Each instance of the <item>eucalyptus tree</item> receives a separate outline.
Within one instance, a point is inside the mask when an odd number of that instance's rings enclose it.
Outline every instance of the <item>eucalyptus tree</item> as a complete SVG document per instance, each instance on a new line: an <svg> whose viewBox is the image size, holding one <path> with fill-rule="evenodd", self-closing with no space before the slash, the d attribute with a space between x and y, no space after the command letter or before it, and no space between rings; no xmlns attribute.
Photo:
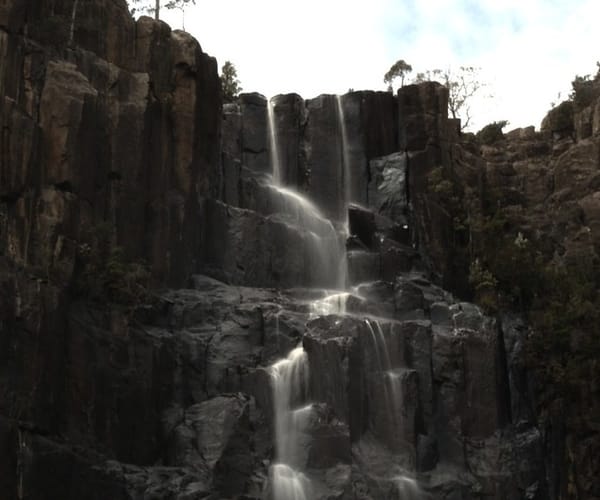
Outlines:
<svg viewBox="0 0 600 500"><path fill-rule="evenodd" d="M479 79L479 68L471 66L462 66L456 71L449 68L445 70L435 69L417 73L413 83L418 83L426 81L438 81L448 89L448 110L452 118L461 118L461 130L467 128L471 121L471 105L472 99L486 84Z"/></svg>
<svg viewBox="0 0 600 500"><path fill-rule="evenodd" d="M393 64L388 71L384 76L384 83L388 84L388 91L393 91L393 81L398 78L402 79L401 80L401 87L404 86L404 80L406 75L412 71L412 66L402 59L400 59Z"/></svg>
<svg viewBox="0 0 600 500"><path fill-rule="evenodd" d="M223 99L226 103L234 102L237 98L242 89L240 82L237 77L237 71L233 63L226 61L221 68L221 80Z"/></svg>

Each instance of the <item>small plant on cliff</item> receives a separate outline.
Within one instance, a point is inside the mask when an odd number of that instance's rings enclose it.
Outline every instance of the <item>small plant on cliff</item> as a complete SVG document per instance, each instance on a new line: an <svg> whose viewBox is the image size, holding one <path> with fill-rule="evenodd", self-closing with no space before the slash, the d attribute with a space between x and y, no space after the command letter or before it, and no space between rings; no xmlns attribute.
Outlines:
<svg viewBox="0 0 600 500"><path fill-rule="evenodd" d="M589 360L597 359L600 354L600 303L598 263L583 256L579 261L566 264L548 263L541 274L542 279L539 298L529 312L529 319L533 326L528 345L528 354L529 362L551 388L567 397L573 397L573 387L581 383L582 377L581 370L588 366Z"/></svg>
<svg viewBox="0 0 600 500"><path fill-rule="evenodd" d="M83 236L78 248L78 271L74 287L75 293L94 300L131 306L136 305L147 300L149 296L150 273L148 268L142 261L132 261L127 259L122 248L113 246L111 242L111 226L106 223L100 223L90 228Z"/></svg>
<svg viewBox="0 0 600 500"><path fill-rule="evenodd" d="M542 130L547 130L554 132L571 133L574 129L574 104L572 100L566 100L550 110L542 122L541 126Z"/></svg>
<svg viewBox="0 0 600 500"><path fill-rule="evenodd" d="M393 81L400 77L401 82L400 86L403 87L404 83L405 76L412 71L412 66L402 59L400 59L393 64L384 76L384 83L388 84L388 91L393 91Z"/></svg>
<svg viewBox="0 0 600 500"><path fill-rule="evenodd" d="M504 135L502 130L509 122L505 120L493 122L485 126L478 132L477 131L476 137L481 144L490 145L499 141L503 139Z"/></svg>
<svg viewBox="0 0 600 500"><path fill-rule="evenodd" d="M470 264L469 273L469 282L475 291L475 297L476 301L486 312L491 313L496 311L498 307L497 294L497 290L498 282L494 276L481 262L478 257Z"/></svg>
<svg viewBox="0 0 600 500"><path fill-rule="evenodd" d="M195 0L171 0L165 3L159 0L129 0L130 5L134 5L130 9L131 15L142 14L150 14L154 16L156 20L160 19L160 10L164 3L164 7L168 9L180 9L183 16L186 8L191 4L195 5ZM184 25L183 28L185 30Z"/></svg>
<svg viewBox="0 0 600 500"><path fill-rule="evenodd" d="M578 74L572 82L572 91L569 97L573 102L576 111L581 110L588 106L596 99L600 96L600 62L597 62L597 73L592 79L591 75L579 76Z"/></svg>
<svg viewBox="0 0 600 500"><path fill-rule="evenodd" d="M237 77L237 71L233 63L226 61L223 65L221 71L221 81L223 100L226 103L230 103L235 101L242 90L240 83Z"/></svg>

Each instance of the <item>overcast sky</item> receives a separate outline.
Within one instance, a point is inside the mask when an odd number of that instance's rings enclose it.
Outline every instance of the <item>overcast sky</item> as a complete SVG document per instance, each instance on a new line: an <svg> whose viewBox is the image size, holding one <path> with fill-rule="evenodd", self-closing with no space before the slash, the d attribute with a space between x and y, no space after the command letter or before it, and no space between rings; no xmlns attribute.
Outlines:
<svg viewBox="0 0 600 500"><path fill-rule="evenodd" d="M480 67L481 80L489 84L473 104L473 130L492 121L506 119L511 123L506 130L521 126L533 125L537 127L559 92L566 98L573 76L596 72L595 62L600 58L600 0L304 0L300 2L285 0L197 0L197 5L188 7L185 18L186 29L198 39L204 51L216 57L220 66L228 59L236 65L244 91L259 91L268 97L280 93L297 92L307 99L322 93L345 93L350 88L384 90L383 75L396 60L403 59L412 65L414 73L435 68L457 68L462 65ZM174 28L181 28L181 12L165 10L163 18Z"/></svg>

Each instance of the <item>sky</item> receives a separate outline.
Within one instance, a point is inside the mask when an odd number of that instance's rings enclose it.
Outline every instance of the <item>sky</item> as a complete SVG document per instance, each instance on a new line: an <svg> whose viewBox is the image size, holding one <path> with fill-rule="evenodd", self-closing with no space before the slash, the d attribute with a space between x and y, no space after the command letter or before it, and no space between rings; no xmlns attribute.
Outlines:
<svg viewBox="0 0 600 500"><path fill-rule="evenodd" d="M402 58L414 67L412 74L436 68L456 70L461 66L478 67L479 80L487 85L471 101L472 127L473 132L493 121L509 120L506 130L532 125L537 128L553 102L557 103L567 98L574 75L595 74L600 54L593 49L600 47L600 0L304 0L300 2L288 0L199 0L185 10L185 29L198 39L204 52L216 57L220 68L227 59L235 65L244 92L257 91L268 97L281 93L295 92L307 99L323 93L343 94L350 89L386 90L382 77L395 61ZM163 9L162 16L175 30L182 27L181 11Z"/></svg>

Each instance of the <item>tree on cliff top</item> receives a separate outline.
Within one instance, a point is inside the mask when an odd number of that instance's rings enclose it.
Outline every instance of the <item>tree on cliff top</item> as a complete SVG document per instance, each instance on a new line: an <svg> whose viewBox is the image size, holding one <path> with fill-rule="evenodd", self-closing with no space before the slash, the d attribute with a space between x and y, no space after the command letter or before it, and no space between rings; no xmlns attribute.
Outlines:
<svg viewBox="0 0 600 500"><path fill-rule="evenodd" d="M161 4L164 3L164 7L168 9L172 9L176 8L181 10L183 15L185 9L190 3L195 5L196 0L170 0L165 3L160 0L128 0L130 4L135 5L130 9L132 16L138 13L147 14L153 14L157 21L160 17Z"/></svg>
<svg viewBox="0 0 600 500"><path fill-rule="evenodd" d="M412 71L412 66L402 59L400 59L393 64L388 71L384 76L384 83L388 84L388 91L393 91L393 81L397 78L401 78L401 87L405 86L404 85L404 79L406 75Z"/></svg>
<svg viewBox="0 0 600 500"><path fill-rule="evenodd" d="M418 83L436 80L443 84L448 90L448 109L453 119L461 118L461 130L465 129L470 124L471 118L471 108L470 106L472 98L485 84L480 81L477 74L479 69L471 66L461 66L458 71L454 72L449 68L446 70L436 69L423 72L417 73L414 83Z"/></svg>
<svg viewBox="0 0 600 500"><path fill-rule="evenodd" d="M237 77L237 71L234 65L230 61L226 61L223 65L221 71L221 80L223 100L226 104L235 101L242 90L240 83Z"/></svg>

